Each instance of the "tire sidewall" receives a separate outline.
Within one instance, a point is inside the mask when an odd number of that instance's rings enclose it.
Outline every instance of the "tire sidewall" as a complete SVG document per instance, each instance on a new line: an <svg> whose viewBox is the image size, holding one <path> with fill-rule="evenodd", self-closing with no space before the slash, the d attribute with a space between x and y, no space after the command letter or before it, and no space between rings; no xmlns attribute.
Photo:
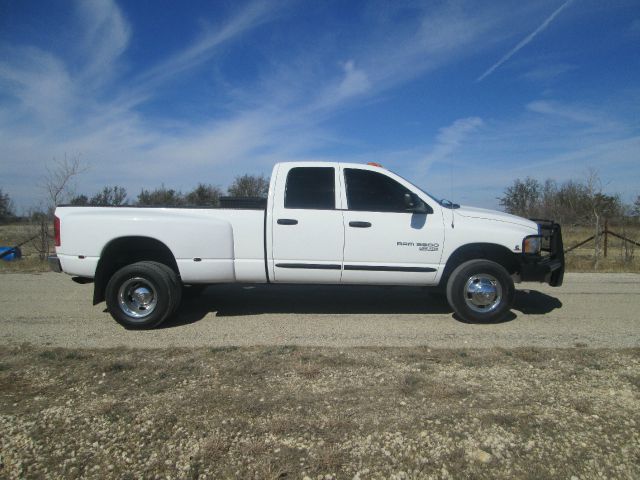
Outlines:
<svg viewBox="0 0 640 480"><path fill-rule="evenodd" d="M493 323L502 321L509 312L513 303L515 291L513 280L504 267L497 263L487 260L470 260L460 265L452 272L447 284L447 299L451 307L463 321L471 323ZM475 275L484 273L493 276L500 284L502 291L502 300L496 309L486 313L477 312L469 308L465 300L465 288L467 280Z"/></svg>
<svg viewBox="0 0 640 480"><path fill-rule="evenodd" d="M173 299L173 306L170 315L176 313L180 306L183 294L183 287L181 282L176 274L172 268L162 263L150 261L149 260L148 264L153 266L158 269L162 270L164 274L169 281L172 287L171 291Z"/></svg>
<svg viewBox="0 0 640 480"><path fill-rule="evenodd" d="M123 267L112 276L107 285L105 298L109 312L116 321L128 329L146 329L158 326L174 311L174 299L172 293L173 289L170 280L164 271L150 262L139 262L134 264ZM137 319L130 316L120 307L118 299L118 292L123 283L130 279L137 277L142 278L153 286L158 300L154 310L149 316L142 319Z"/></svg>

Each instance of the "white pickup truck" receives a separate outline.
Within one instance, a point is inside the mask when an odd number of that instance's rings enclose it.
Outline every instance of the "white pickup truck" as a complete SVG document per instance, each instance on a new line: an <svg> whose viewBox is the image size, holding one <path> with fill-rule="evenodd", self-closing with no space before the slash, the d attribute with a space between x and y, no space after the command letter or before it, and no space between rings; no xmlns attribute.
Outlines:
<svg viewBox="0 0 640 480"><path fill-rule="evenodd" d="M80 282L94 281L94 305L104 300L113 318L127 328L154 328L176 312L181 300L183 286L228 283L277 283L419 285L445 292L451 308L466 322L497 322L509 312L514 298L514 281L536 281L561 286L565 269L560 225L549 221L533 221L500 212L456 205L433 197L401 177L377 165L316 162L277 163L273 170L267 199L223 199L223 208L93 207L59 206L55 212L56 255L49 258L52 270L72 275Z"/></svg>

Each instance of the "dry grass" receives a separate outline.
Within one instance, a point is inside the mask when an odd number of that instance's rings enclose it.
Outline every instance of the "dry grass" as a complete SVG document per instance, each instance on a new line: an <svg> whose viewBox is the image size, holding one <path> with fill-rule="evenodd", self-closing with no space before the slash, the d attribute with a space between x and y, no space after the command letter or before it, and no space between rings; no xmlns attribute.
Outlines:
<svg viewBox="0 0 640 480"><path fill-rule="evenodd" d="M397 348L325 349L296 347L135 350L122 349L98 350L45 349L26 346L0 350L0 478L304 478L449 478L640 478L640 386L640 350L543 349L433 350L426 348Z"/></svg>
<svg viewBox="0 0 640 480"><path fill-rule="evenodd" d="M592 241L568 253L565 258L568 271L579 272L591 272L595 271L608 272L640 272L640 247L635 247L615 237L609 235L608 244L608 258L600 258L597 271L594 264L594 242ZM565 226L563 230L563 238L565 249L569 248L585 240L594 234L593 229L587 227ZM611 224L608 229L640 243L640 225L622 227Z"/></svg>
<svg viewBox="0 0 640 480"><path fill-rule="evenodd" d="M9 262L0 260L0 273L8 273L41 272L48 271L49 267L46 261L40 261L34 242L28 242L20 247L23 255L22 260ZM0 245L12 247L17 245L27 240L39 232L38 227L33 225L20 223L18 224L0 225Z"/></svg>

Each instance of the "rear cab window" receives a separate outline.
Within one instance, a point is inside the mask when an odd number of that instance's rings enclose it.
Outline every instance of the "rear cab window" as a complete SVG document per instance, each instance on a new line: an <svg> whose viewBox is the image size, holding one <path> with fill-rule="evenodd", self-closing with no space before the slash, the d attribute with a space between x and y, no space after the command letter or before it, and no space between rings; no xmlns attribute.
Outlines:
<svg viewBox="0 0 640 480"><path fill-rule="evenodd" d="M285 189L284 207L288 209L307 209L330 210L335 209L335 169L332 167L295 167L288 171Z"/></svg>

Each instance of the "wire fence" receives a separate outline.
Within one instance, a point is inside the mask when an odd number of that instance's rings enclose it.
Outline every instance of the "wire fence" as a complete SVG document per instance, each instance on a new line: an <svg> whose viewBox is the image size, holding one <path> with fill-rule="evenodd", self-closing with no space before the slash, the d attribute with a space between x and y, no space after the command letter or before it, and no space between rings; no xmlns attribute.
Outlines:
<svg viewBox="0 0 640 480"><path fill-rule="evenodd" d="M609 236L615 237L631 244L632 245L640 247L640 243L625 236L615 232L609 229L608 220L605 219L604 228L597 233L582 241L564 250L565 255L566 254L592 241L595 241L597 237L604 236L603 249L603 255L605 259L607 257L608 253Z"/></svg>

